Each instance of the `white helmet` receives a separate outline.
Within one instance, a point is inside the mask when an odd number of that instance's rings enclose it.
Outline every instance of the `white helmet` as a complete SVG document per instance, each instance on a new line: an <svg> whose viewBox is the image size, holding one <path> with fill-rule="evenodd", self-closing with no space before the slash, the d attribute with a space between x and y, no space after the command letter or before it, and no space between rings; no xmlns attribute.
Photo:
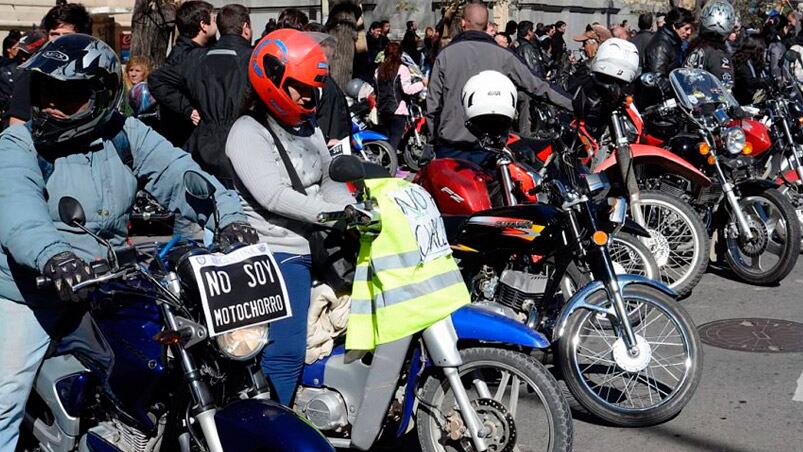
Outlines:
<svg viewBox="0 0 803 452"><path fill-rule="evenodd" d="M467 121L482 115L504 115L512 120L516 112L517 90L515 86L508 77L499 72L491 70L485 70L471 77L465 84L462 92L461 99Z"/></svg>
<svg viewBox="0 0 803 452"><path fill-rule="evenodd" d="M485 70L471 77L464 85L461 98L466 118L466 124L470 131L476 135L489 135L506 134L511 125L516 112L517 90L515 86L508 77L499 72L491 70Z"/></svg>
<svg viewBox="0 0 803 452"><path fill-rule="evenodd" d="M602 74L629 83L633 81L640 71L638 50L634 44L623 39L617 38L611 38L606 40L600 45L596 54L591 63L591 71L595 73Z"/></svg>
<svg viewBox="0 0 803 452"><path fill-rule="evenodd" d="M700 18L701 31L706 31L714 33L724 37L733 31L734 26L736 22L736 15L733 7L727 0L714 0L707 3L702 10Z"/></svg>

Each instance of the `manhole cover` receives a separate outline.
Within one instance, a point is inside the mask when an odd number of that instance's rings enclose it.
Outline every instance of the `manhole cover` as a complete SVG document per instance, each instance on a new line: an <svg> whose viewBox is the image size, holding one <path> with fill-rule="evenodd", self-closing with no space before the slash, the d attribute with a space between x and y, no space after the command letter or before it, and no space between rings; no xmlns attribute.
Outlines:
<svg viewBox="0 0 803 452"><path fill-rule="evenodd" d="M715 347L731 350L750 352L781 353L803 352L803 324L785 320L758 318L739 318L714 321L700 326L699 331L702 342Z"/></svg>

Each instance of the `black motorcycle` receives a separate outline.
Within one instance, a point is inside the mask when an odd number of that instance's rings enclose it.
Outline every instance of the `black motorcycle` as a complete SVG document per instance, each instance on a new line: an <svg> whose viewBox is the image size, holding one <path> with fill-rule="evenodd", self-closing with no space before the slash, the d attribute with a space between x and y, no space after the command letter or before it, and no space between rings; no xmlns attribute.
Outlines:
<svg viewBox="0 0 803 452"><path fill-rule="evenodd" d="M627 203L624 198L608 198L609 185L603 176L590 174L580 162L578 147L564 146L555 139L551 156L537 188L539 203L511 205L483 211L466 218L448 217L447 233L474 297L492 300L514 314L525 312L527 326L551 335L556 344L557 361L571 393L588 411L609 422L624 426L641 426L661 423L677 414L691 399L699 382L702 369L702 351L697 333L688 315L674 300L674 293L660 282L633 275L617 275L607 246L612 233L625 225L635 230L640 229L626 220ZM512 158L508 149L501 147L499 160Z"/></svg>

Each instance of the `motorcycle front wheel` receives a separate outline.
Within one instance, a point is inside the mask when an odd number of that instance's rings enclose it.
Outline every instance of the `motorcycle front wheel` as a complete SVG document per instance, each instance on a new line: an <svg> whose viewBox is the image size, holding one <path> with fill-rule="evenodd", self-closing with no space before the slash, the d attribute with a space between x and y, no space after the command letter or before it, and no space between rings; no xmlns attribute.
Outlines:
<svg viewBox="0 0 803 452"><path fill-rule="evenodd" d="M659 267L662 281L675 291L681 297L688 295L698 283L707 269L710 243L708 233L702 222L690 205L678 199L661 192L645 190L640 195L645 228L650 232L651 237L644 239L644 243L649 247Z"/></svg>
<svg viewBox="0 0 803 452"><path fill-rule="evenodd" d="M702 368L702 351L698 334L686 311L671 298L654 288L633 284L623 288L623 297L627 314L637 341L639 352L635 357L627 351L619 321L614 314L601 314L580 308L569 317L557 346L557 360L567 386L577 401L592 414L607 422L624 427L636 427L660 424L677 415L693 396L701 378ZM586 301L591 304L610 309L611 303L605 291L598 291Z"/></svg>
<svg viewBox="0 0 803 452"><path fill-rule="evenodd" d="M490 427L490 436L485 438L488 450L553 451L571 451L573 436L573 427L570 409L559 388L557 382L541 363L529 356L515 351L493 348L468 348L460 351L463 363L458 372L471 402L485 427ZM431 374L420 390L416 424L421 448L423 452L448 451L473 451L474 447L447 380L442 374Z"/></svg>
<svg viewBox="0 0 803 452"><path fill-rule="evenodd" d="M394 148L387 141L378 140L378 141L363 142L363 148L360 152L364 154L368 161L384 167L394 178L398 169L398 157Z"/></svg>
<svg viewBox="0 0 803 452"><path fill-rule="evenodd" d="M767 189L757 194L743 197L740 202L740 206L745 215L753 237L750 241L740 235L733 218L722 232L725 244L725 258L728 265L739 278L751 284L762 285L778 283L791 272L797 261L801 244L801 227L795 209L787 198L775 189Z"/></svg>
<svg viewBox="0 0 803 452"><path fill-rule="evenodd" d="M620 232L612 235L608 247L608 251L615 269L616 274L633 274L660 281L660 270L649 248L636 237L632 235Z"/></svg>
<svg viewBox="0 0 803 452"><path fill-rule="evenodd" d="M403 147L402 156L407 167L412 171L419 171L421 164L421 160L424 150L430 143L429 133L427 127L423 127L419 134L420 145L416 140L415 133L411 131L403 141Z"/></svg>

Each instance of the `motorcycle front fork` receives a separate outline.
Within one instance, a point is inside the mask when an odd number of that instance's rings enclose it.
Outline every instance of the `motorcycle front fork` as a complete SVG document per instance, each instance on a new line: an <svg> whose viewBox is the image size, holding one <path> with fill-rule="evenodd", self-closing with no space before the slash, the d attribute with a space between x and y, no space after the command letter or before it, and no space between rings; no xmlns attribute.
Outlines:
<svg viewBox="0 0 803 452"><path fill-rule="evenodd" d="M727 202L736 221L737 227L742 238L748 241L753 240L754 236L750 228L749 223L740 203L739 197L735 190L735 186L729 181L721 167L718 157L713 154L715 159L714 167L722 184L722 189Z"/></svg>
<svg viewBox="0 0 803 452"><path fill-rule="evenodd" d="M423 332L423 338L426 349L435 365L441 368L448 381L467 428L477 451L484 451L488 449L485 439L491 433L489 427L485 426L472 406L468 395L459 375L458 369L463 363L457 347L457 335L450 317L446 318L432 325ZM476 382L479 387L480 397L492 398L484 382Z"/></svg>
<svg viewBox="0 0 803 452"><path fill-rule="evenodd" d="M608 298L612 303L614 313L618 319L623 339L630 355L635 357L640 353L637 343L637 339L628 316L622 291L609 254L606 245L599 245L592 243L588 251L581 247L580 251L586 258L595 279L603 281ZM569 221L574 233L575 237L581 237L575 212L570 210ZM596 227L592 217L590 217L588 225ZM590 205L585 207L590 209Z"/></svg>

